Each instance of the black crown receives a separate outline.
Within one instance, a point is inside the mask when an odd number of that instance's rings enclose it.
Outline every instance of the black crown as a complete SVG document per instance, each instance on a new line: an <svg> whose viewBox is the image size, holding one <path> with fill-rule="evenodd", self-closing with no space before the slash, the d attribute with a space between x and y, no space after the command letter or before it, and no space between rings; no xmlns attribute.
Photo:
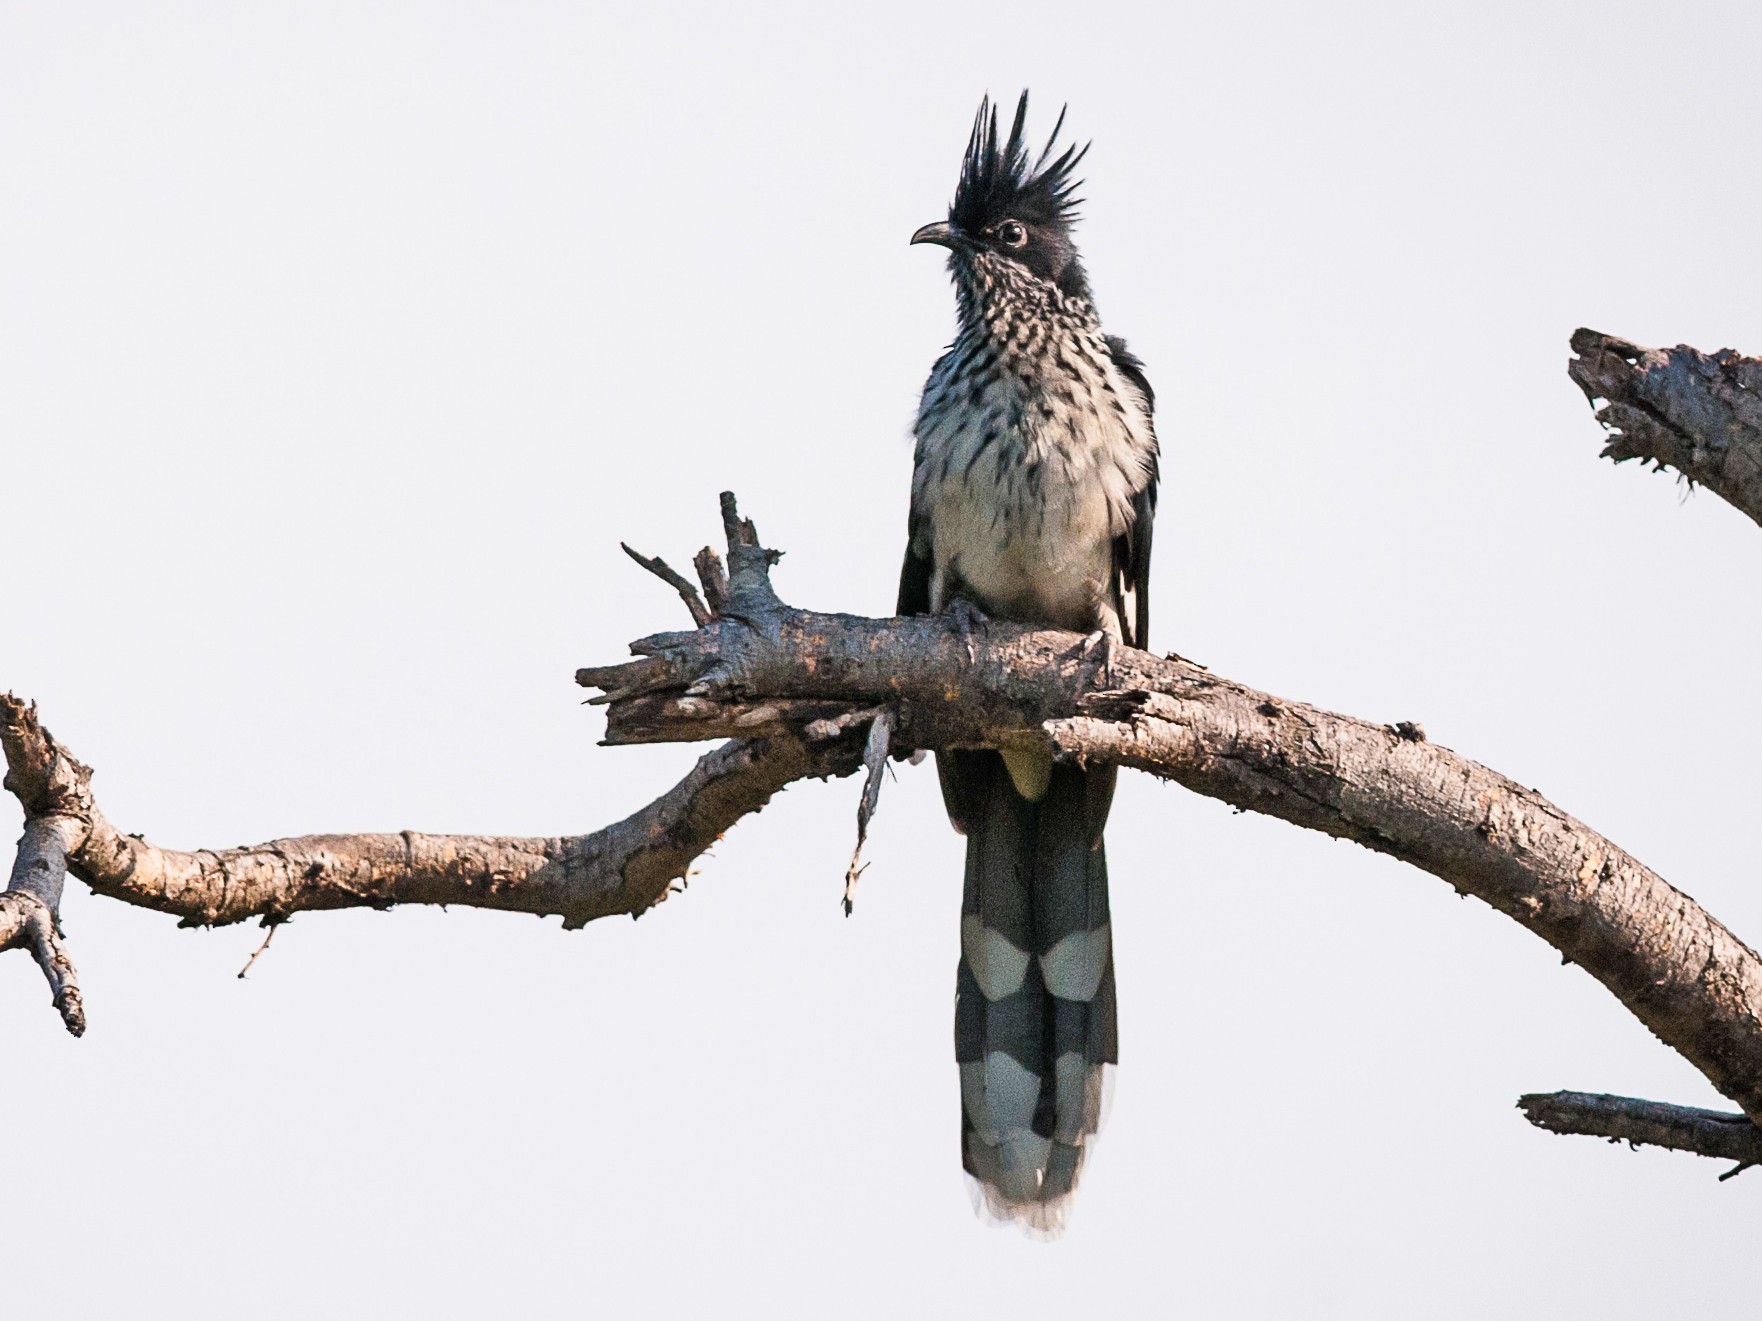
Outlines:
<svg viewBox="0 0 1762 1321"><path fill-rule="evenodd" d="M955 227L971 234L1008 217L1033 225L1067 228L1074 223L1081 200L1072 196L1081 183L1072 174L1089 147L1068 146L1054 159L1053 154L1064 118L1063 108L1044 149L1030 167L1024 132L1029 93L1022 92L1007 139L999 146L998 115L988 96L982 99L965 153L960 181L948 216Z"/></svg>

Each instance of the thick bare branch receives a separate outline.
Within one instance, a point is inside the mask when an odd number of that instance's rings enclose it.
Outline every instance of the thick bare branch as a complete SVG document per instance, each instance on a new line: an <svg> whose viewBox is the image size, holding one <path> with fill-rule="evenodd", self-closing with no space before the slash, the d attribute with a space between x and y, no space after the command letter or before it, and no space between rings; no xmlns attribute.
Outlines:
<svg viewBox="0 0 1762 1321"><path fill-rule="evenodd" d="M1762 1130L1745 1116L1621 1097L1562 1091L1521 1096L1517 1104L1531 1124L1555 1133L1602 1137L1635 1145L1649 1145L1737 1162L1734 1169L1719 1177L1726 1179L1752 1165L1762 1164Z"/></svg>
<svg viewBox="0 0 1762 1321"><path fill-rule="evenodd" d="M294 912L409 903L455 904L563 917L565 928L613 914L639 915L663 899L693 861L741 817L762 807L777 790L802 777L848 775L861 765L863 741L855 732L815 743L778 728L769 737L730 743L705 755L679 785L630 817L590 834L572 837L518 838L402 833L289 838L251 847L187 852L161 848L114 830L91 799L83 766L78 806L63 815L66 867L100 894L181 917L185 925L220 925L262 916L279 921ZM30 708L8 695L0 698L0 737L15 767L40 768L63 754ZM31 810L40 780L26 775L20 796ZM37 818L27 815L27 839Z"/></svg>
<svg viewBox="0 0 1762 1321"><path fill-rule="evenodd" d="M1635 458L1675 470L1692 482L1703 485L1762 525L1762 359L1742 356L1728 349L1709 355L1682 344L1673 349L1650 349L1582 327L1573 334L1570 346L1579 357L1569 362L1569 374L1585 393L1610 436L1602 454L1617 462Z"/></svg>
<svg viewBox="0 0 1762 1321"><path fill-rule="evenodd" d="M964 633L941 618L875 619L776 609L692 632L657 635L634 644L639 662L580 671L579 681L611 691L608 743L720 738L801 703L890 704L896 714L895 747L936 748L1040 742L1061 758L1132 765L1212 797L1397 856L1506 913L1599 979L1656 1035L1683 1054L1753 1118L1762 1118L1762 960L1727 928L1641 863L1531 790L1426 739L1417 724L1374 724L1271 696L1180 662L1121 647L1111 659L1111 684L1079 635L995 623Z"/></svg>

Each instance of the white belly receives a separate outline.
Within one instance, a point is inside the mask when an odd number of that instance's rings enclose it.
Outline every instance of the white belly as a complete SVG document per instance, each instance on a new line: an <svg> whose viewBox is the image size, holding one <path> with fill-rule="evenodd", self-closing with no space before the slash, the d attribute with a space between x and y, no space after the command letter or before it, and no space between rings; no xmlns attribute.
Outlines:
<svg viewBox="0 0 1762 1321"><path fill-rule="evenodd" d="M956 591L965 595L987 613L1001 618L1050 624L1085 631L1097 626L1109 595L1112 555L1105 495L1064 479L1068 474L1043 474L1036 492L1022 473L996 470L1013 466L1008 459L985 473L983 459L968 478L946 479L937 490L930 519L933 563L932 608L941 610Z"/></svg>
<svg viewBox="0 0 1762 1321"><path fill-rule="evenodd" d="M942 609L957 591L992 616L1087 631L1099 627L1119 629L1112 602L1112 542L1130 527L1133 496L1146 480L1145 441L1134 434L1130 418L1104 405L1084 381L1063 381L1059 393L1031 392L1006 373L965 406L921 418L914 501L933 564L932 609Z"/></svg>

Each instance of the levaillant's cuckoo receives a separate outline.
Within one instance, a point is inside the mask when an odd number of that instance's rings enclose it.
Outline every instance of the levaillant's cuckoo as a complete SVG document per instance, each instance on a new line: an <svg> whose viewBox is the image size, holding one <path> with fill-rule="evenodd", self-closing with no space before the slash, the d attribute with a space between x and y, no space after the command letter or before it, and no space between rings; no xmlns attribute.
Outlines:
<svg viewBox="0 0 1762 1321"><path fill-rule="evenodd" d="M980 104L947 220L919 228L910 241L947 247L958 309L958 334L929 374L917 418L909 536L897 604L900 614L956 612L1058 627L1094 635L1101 646L1147 644L1149 566L1158 469L1151 386L1123 340L1104 334L1073 242L1075 170L1086 149L1055 152L1060 125L1032 161L1024 139L1025 92L1005 140L989 98ZM1115 784L1115 768L1055 765L1041 746L939 753L937 761L948 816L967 840L955 1030L962 1099L962 1157L989 1214L1046 1234L1059 1231L1100 1118L1104 1068L1117 1062L1116 1012L1103 831Z"/></svg>

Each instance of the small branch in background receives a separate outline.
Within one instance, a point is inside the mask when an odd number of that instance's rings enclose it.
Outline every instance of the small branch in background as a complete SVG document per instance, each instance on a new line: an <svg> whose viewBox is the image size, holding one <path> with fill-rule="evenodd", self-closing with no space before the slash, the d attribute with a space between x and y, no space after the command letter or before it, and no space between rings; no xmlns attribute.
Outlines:
<svg viewBox="0 0 1762 1321"><path fill-rule="evenodd" d="M842 903L845 915L850 916L854 907L854 891L864 867L859 862L868 827L878 804L882 776L891 746L894 718L892 709L883 707L875 712L871 721L864 754L865 780L858 807L856 844L847 869Z"/></svg>
<svg viewBox="0 0 1762 1321"><path fill-rule="evenodd" d="M1550 1094L1524 1095L1517 1103L1530 1123L1553 1133L1600 1137L1636 1146L1647 1145L1738 1162L1733 1168L1720 1176L1721 1182L1756 1164L1762 1164L1762 1130L1742 1115L1614 1096L1563 1091Z"/></svg>
<svg viewBox="0 0 1762 1321"><path fill-rule="evenodd" d="M1692 483L1704 486L1762 525L1762 361L1726 349L1710 355L1682 344L1672 349L1649 349L1612 336L1581 328L1572 335L1571 346L1577 357L1568 363L1570 377L1584 392L1609 434L1602 455L1618 463L1633 458L1675 470Z"/></svg>

